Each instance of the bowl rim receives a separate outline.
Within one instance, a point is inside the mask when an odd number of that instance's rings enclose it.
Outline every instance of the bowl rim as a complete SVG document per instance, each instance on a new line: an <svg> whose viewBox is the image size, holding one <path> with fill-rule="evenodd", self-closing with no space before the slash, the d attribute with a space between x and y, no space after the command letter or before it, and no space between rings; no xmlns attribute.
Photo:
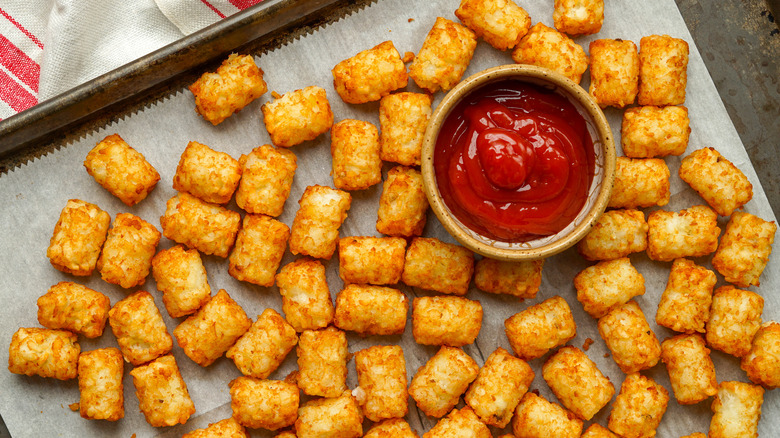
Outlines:
<svg viewBox="0 0 780 438"><path fill-rule="evenodd" d="M490 258L508 261L536 260L546 258L559 253L573 246L587 234L606 209L612 190L615 176L616 154L613 134L602 110L589 94L577 83L557 72L543 67L524 64L508 64L486 69L474 74L462 81L446 94L432 114L424 135L421 157L421 169L425 194L432 209L446 230L460 243L474 252ZM462 229L445 204L438 187L433 164L433 154L438 134L444 121L461 99L476 89L493 82L510 78L523 79L532 79L546 81L562 89L578 102L592 120L599 137L604 158L603 178L596 200L580 224L568 233L553 241L535 248L498 248L477 240Z"/></svg>

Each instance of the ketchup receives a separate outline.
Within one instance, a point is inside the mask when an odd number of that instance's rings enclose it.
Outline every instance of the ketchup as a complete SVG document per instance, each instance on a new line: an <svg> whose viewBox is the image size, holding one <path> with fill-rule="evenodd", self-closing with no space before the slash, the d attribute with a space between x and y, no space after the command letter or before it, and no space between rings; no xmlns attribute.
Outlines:
<svg viewBox="0 0 780 438"><path fill-rule="evenodd" d="M585 203L594 173L594 155L591 138L582 116L566 98L550 90L528 83L515 80L504 80L486 86L468 95L446 118L439 133L434 154L434 166L438 187L446 205L464 225L488 238L508 242L520 242L554 234L566 227L577 215Z"/></svg>

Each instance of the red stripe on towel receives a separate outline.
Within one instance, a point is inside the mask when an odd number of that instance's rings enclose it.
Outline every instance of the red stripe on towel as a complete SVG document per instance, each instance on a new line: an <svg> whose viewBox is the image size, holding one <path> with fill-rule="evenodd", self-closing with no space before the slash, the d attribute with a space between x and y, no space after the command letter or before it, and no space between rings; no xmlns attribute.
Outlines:
<svg viewBox="0 0 780 438"><path fill-rule="evenodd" d="M229 0L230 3L237 8L241 10L243 10L249 7L261 2L263 0Z"/></svg>
<svg viewBox="0 0 780 438"><path fill-rule="evenodd" d="M43 45L41 41L36 38L33 34L26 29L12 17L0 7L0 14L7 19L13 24L29 38L40 48L43 49Z"/></svg>
<svg viewBox="0 0 780 438"><path fill-rule="evenodd" d="M37 104L37 98L31 94L11 77L2 70L0 70L0 98L8 104L15 111L20 112Z"/></svg>
<svg viewBox="0 0 780 438"><path fill-rule="evenodd" d="M0 64L7 68L10 72L34 91L38 92L38 84L40 73L40 66L9 40L0 34Z"/></svg>
<svg viewBox="0 0 780 438"><path fill-rule="evenodd" d="M201 0L201 2L207 6L221 18L223 19L227 17L218 9L214 6L207 0Z"/></svg>

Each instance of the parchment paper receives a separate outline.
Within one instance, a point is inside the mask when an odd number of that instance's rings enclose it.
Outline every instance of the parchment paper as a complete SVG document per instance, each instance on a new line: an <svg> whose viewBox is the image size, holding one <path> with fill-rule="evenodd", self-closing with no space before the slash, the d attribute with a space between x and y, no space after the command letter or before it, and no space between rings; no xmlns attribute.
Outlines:
<svg viewBox="0 0 780 438"><path fill-rule="evenodd" d="M260 117L260 105L270 99L269 93L215 128L195 114L191 93L183 90L141 112L128 117L0 178L0 340L0 363L6 363L11 336L19 327L38 327L36 300L52 285L65 280L75 281L109 295L113 304L138 288L153 293L170 332L182 321L169 318L150 274L144 286L128 291L102 281L97 272L87 278L76 278L52 269L45 254L54 225L68 198L78 198L95 203L112 215L130 211L158 227L167 200L174 195L172 180L178 160L188 141L195 140L237 157L270 140ZM183 426L159 429L151 428L140 414L128 365L125 369L125 418L115 423L85 420L67 407L80 398L76 379L65 382L0 372L0 413L13 437L58 436L176 436L230 416L228 382L240 374L232 362L224 357L206 369L195 364L175 345L173 351L198 412ZM279 49L257 57L270 89L282 93L314 84L326 89L336 120L355 118L378 124L378 104L346 105L333 90L330 69L339 61L386 40L392 40L400 52L418 52L437 15L457 21L453 13L460 1L383 0L330 26ZM606 2L604 27L599 34L575 40L585 47L596 38L623 38L638 42L643 35L666 34L686 40L691 45L686 104L690 112L692 133L687 153L708 145L716 148L746 173L756 193L744 210L771 221L775 218L740 140L673 0L655 0L646 2ZM542 286L536 299L520 302L513 297L484 294L473 287L466 297L481 301L486 313L477 343L464 348L480 365L497 346L510 349L502 324L507 317L556 294L566 298L575 316L579 335L570 343L581 348L587 337L596 340L587 352L619 390L624 375L614 363L596 329L596 322L581 309L571 279L589 264L571 250L546 261ZM161 181L150 197L130 209L96 184L81 165L87 153L100 139L117 132L131 145L143 153L161 174ZM332 185L328 134L293 148L299 159L292 192L280 220L290 225L298 207L297 202L306 186L314 184ZM204 260L212 290L226 289L253 319L269 306L281 311L281 300L277 288L263 288L240 282L227 275L227 260L207 255ZM631 255L632 262L646 278L646 295L636 298L660 341L675 334L654 324L658 300L668 277L670 263L651 262L644 253ZM711 415L709 400L692 406L677 406L673 396L657 434L662 438L707 431ZM375 224L381 184L353 194L353 204L340 235L377 235ZM403 336L361 338L349 333L349 352L355 352L372 344L400 344L404 347L408 379L438 348L415 345L409 321ZM780 320L780 261L774 253L756 291L765 298L764 320ZM673 197L665 209L674 211L704 202L676 175L681 157L668 157ZM774 436L780 427L780 391L766 392L759 429L761 436ZM491 67L512 62L509 52L498 52L481 40L466 75ZM718 380L748 380L737 359L713 350ZM552 1L519 1L534 20L552 26ZM407 420L421 434L437 421L419 413L411 400ZM83 351L117 345L109 327L99 340L79 339ZM530 362L537 374L532 386L549 400L557 401L540 375L544 357ZM336 256L326 264L332 296L342 289ZM453 242L431 212L424 234ZM666 370L661 363L646 373L671 391ZM270 378L281 379L297 367L294 352ZM618 139L622 111L611 109L605 112ZM612 401L592 421L605 425ZM428 292L398 285L411 298ZM350 360L348 386L356 387L354 364ZM272 436L266 431L253 431L253 436ZM173 245L164 237L159 250ZM288 250L282 265L294 260ZM708 257L695 261L710 267ZM420 91L410 79L409 91ZM443 95L436 93L434 106Z"/></svg>

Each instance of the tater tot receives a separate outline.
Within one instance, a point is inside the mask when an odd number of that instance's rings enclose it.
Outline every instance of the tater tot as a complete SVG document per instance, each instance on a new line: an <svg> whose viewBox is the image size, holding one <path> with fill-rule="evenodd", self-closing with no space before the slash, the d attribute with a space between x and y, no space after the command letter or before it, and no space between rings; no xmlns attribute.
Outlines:
<svg viewBox="0 0 780 438"><path fill-rule="evenodd" d="M719 246L712 260L713 267L724 276L725 280L741 287L758 286L761 275L768 262L771 253L777 226L774 221L767 221L748 213L736 212L731 216Z"/></svg>
<svg viewBox="0 0 780 438"><path fill-rule="evenodd" d="M109 323L116 338L121 351L126 361L137 366L143 364L169 352L173 345L173 340L168 332L164 322L151 294L144 291L138 291L116 303L109 312Z"/></svg>
<svg viewBox="0 0 780 438"><path fill-rule="evenodd" d="M515 355L524 360L531 360L542 356L551 349L564 344L576 336L576 325L568 303L561 296L554 296L538 304L531 306L507 319L505 323L505 331Z"/></svg>
<svg viewBox="0 0 780 438"><path fill-rule="evenodd" d="M658 210L649 214L647 219L648 233L647 254L650 259L658 261L671 261L677 258L705 256L715 251L718 246L718 238L721 231L717 223L717 214L707 206L698 205L676 212Z"/></svg>
<svg viewBox="0 0 780 438"><path fill-rule="evenodd" d="M406 325L408 309L408 299L404 293L393 288L378 286L349 284L337 294L335 307L334 326L346 331L353 331L363 336L372 335L390 335L403 333Z"/></svg>
<svg viewBox="0 0 780 438"><path fill-rule="evenodd" d="M690 333L704 333L706 323L709 318L713 289L717 280L715 273L684 258L679 258L673 262L666 287L659 301L656 319L657 324L679 332Z"/></svg>
<svg viewBox="0 0 780 438"><path fill-rule="evenodd" d="M573 346L564 346L546 360L542 369L542 374L544 379L561 404L583 420L588 421L605 406L611 400L615 393L614 385L603 374L596 365L584 352Z"/></svg>
<svg viewBox="0 0 780 438"><path fill-rule="evenodd" d="M8 368L10 372L15 374L36 375L43 377L51 377L61 380L68 380L77 377L78 358L81 349L77 341L77 335L68 331L37 328L20 328L13 334L9 348L9 363Z"/></svg>
<svg viewBox="0 0 780 438"><path fill-rule="evenodd" d="M399 237L386 237L352 236L339 239L339 275L346 285L351 283L380 285L389 284L396 284L400 280L404 265L404 258L406 247L406 240Z"/></svg>
<svg viewBox="0 0 780 438"><path fill-rule="evenodd" d="M578 252L588 260L609 260L624 257L632 253L643 251L647 248L647 238L648 226L643 211L630 210L611 210L604 213L598 220L591 230L577 245Z"/></svg>
<svg viewBox="0 0 780 438"><path fill-rule="evenodd" d="M273 217L277 217L282 214L286 200L289 196L297 166L297 157L292 151L278 148L266 144L255 148L247 155L242 154L239 160L242 177L235 197L238 207L252 214L265 214Z"/></svg>
<svg viewBox="0 0 780 438"><path fill-rule="evenodd" d="M512 52L512 59L519 64L529 64L550 69L559 73L575 82L579 83L588 65L588 57L583 48L564 34L539 22L537 22L526 34Z"/></svg>
<svg viewBox="0 0 780 438"><path fill-rule="evenodd" d="M78 359L78 376L80 396L79 405L80 414L84 419L116 421L124 417L124 402L123 379L124 362L121 352L115 348L104 348L81 353Z"/></svg>
<svg viewBox="0 0 780 438"><path fill-rule="evenodd" d="M608 419L608 428L623 438L631 438L654 437L658 426L666 410L669 399L668 391L649 377L645 377L637 372L627 375L616 398Z"/></svg>
<svg viewBox="0 0 780 438"><path fill-rule="evenodd" d="M512 0L462 0L459 7L455 12L460 21L472 30L477 37L481 37L489 44L499 50L513 49L528 31L531 25L531 20L529 14Z"/></svg>
<svg viewBox="0 0 780 438"><path fill-rule="evenodd" d="M735 209L739 209L751 199L753 194L752 185L742 171L713 148L707 147L695 151L682 159L679 171L680 178L686 182L721 216L731 216Z"/></svg>
<svg viewBox="0 0 780 438"><path fill-rule="evenodd" d="M357 438L363 435L362 421L363 417L360 407L354 397L347 391L337 397L316 399L309 401L299 408L297 421L295 423L295 429L298 438Z"/></svg>
<svg viewBox="0 0 780 438"><path fill-rule="evenodd" d="M408 411L408 401L406 364L402 347L397 345L385 346L378 345L357 351L354 355L358 381L357 399L366 418L375 422L390 418L400 418L406 415Z"/></svg>
<svg viewBox="0 0 780 438"><path fill-rule="evenodd" d="M516 410L512 423L512 429L516 438L546 438L550 437L563 438L576 438L580 436L584 423L573 414L557 404L546 400L541 396L531 392L526 392Z"/></svg>
<svg viewBox="0 0 780 438"><path fill-rule="evenodd" d="M227 257L230 249L233 245L240 225L241 218L240 214L216 204L207 203L187 193L180 193L167 201L166 212L160 219L163 235L169 239L195 249L205 254Z"/></svg>
<svg viewBox="0 0 780 438"><path fill-rule="evenodd" d="M423 139L432 111L431 107L432 97L427 94L407 92L402 92L385 96L381 99L379 109L380 131L380 156L382 160L398 163L407 166L419 166L421 162L421 152Z"/></svg>
<svg viewBox="0 0 780 438"><path fill-rule="evenodd" d="M408 81L407 71L399 53L391 41L385 41L371 49L362 51L352 57L339 62L332 70L334 88L345 103L358 104L379 100L393 91L406 86Z"/></svg>
<svg viewBox="0 0 780 438"><path fill-rule="evenodd" d="M193 84L188 87L195 97L196 111L206 120L216 126L234 113L239 111L267 91L267 86L263 78L264 71L258 67L251 55L245 55L231 54L217 69L215 73L206 72Z"/></svg>
<svg viewBox="0 0 780 438"><path fill-rule="evenodd" d="M392 236L409 237L420 236L423 232L427 219L428 202L424 190L422 175L417 169L400 166L396 166L389 171L387 178L384 182L378 210L376 228L378 232Z"/></svg>
<svg viewBox="0 0 780 438"><path fill-rule="evenodd" d="M182 192L186 192L206 202L218 204L224 204L228 203L239 184L241 176L241 167L238 161L226 153L213 150L208 146L194 141L190 141L181 156L173 180L173 189Z"/></svg>
<svg viewBox="0 0 780 438"><path fill-rule="evenodd" d="M511 262L486 258L482 258L476 263L474 279L475 286L479 289L488 293L513 295L521 299L531 299L535 298L541 284L544 260Z"/></svg>
<svg viewBox="0 0 780 438"><path fill-rule="evenodd" d="M346 335L343 331L331 327L319 330L306 330L301 333L296 351L298 358L298 385L302 391L308 395L314 395L326 397L337 397L346 390L347 364L348 347Z"/></svg>
<svg viewBox="0 0 780 438"><path fill-rule="evenodd" d="M471 60L477 43L475 34L465 26L441 17L437 17L436 21L426 37L420 50L409 67L409 75L419 87L424 89L433 94L440 89L446 91L454 87L460 80Z"/></svg>
<svg viewBox="0 0 780 438"><path fill-rule="evenodd" d="M111 305L108 297L101 293L81 285L71 282L60 282L48 289L47 293L38 298L37 302L38 310L37 317L40 324L46 328L55 329L66 329L83 335L88 338L95 338L102 335Z"/></svg>
<svg viewBox="0 0 780 438"><path fill-rule="evenodd" d="M632 41L616 39L599 39L589 43L590 65L590 74L591 80L589 88L589 93L602 108L609 106L621 108L634 103L638 90L639 66L639 59L636 45Z"/></svg>
<svg viewBox="0 0 780 438"><path fill-rule="evenodd" d="M292 223L290 242L290 251L294 254L302 254L317 258L330 259L337 246L340 226L346 218L352 199L348 192L323 186L315 185L306 188L299 201L300 207Z"/></svg>
<svg viewBox="0 0 780 438"><path fill-rule="evenodd" d="M761 415L761 409L763 402L764 388L747 383L732 381L724 381L719 384L717 395L711 406L713 414L710 425L708 437L713 438L746 437L758 437L758 425Z"/></svg>
<svg viewBox="0 0 780 438"><path fill-rule="evenodd" d="M708 438L706 434L699 432L697 432L695 433L681 437L682 438Z"/></svg>
<svg viewBox="0 0 780 438"><path fill-rule="evenodd" d="M623 152L627 157L638 158L663 157L670 155L677 156L682 155L687 148L691 130L687 107L681 106L668 106L662 107L650 106L631 107L624 111L621 128L621 144Z"/></svg>
<svg viewBox="0 0 780 438"><path fill-rule="evenodd" d="M173 355L169 354L158 358L148 364L137 367L130 371L136 391L140 409L149 424L155 427L172 426L176 424L184 424L195 411L194 404L191 399L185 382L182 377L177 364Z"/></svg>
<svg viewBox="0 0 780 438"><path fill-rule="evenodd" d="M631 263L630 258L624 257L618 259L599 262L595 265L587 268L576 275L574 279L574 286L577 292L577 298L583 306L584 310L594 318L600 318L613 309L628 302L633 298L645 294L645 282L644 278Z"/></svg>
<svg viewBox="0 0 780 438"><path fill-rule="evenodd" d="M243 426L256 429L261 428L271 430L277 430L294 424L297 418L300 398L299 391L295 384L276 380L264 380L247 377L239 377L230 382L231 406L234 418Z"/></svg>
<svg viewBox="0 0 780 438"><path fill-rule="evenodd" d="M379 135L376 127L368 122L351 119L344 119L333 125L331 135L332 174L335 188L346 190L362 190L381 182L381 169L382 165L380 157Z"/></svg>
<svg viewBox="0 0 780 438"><path fill-rule="evenodd" d="M499 346L486 360L477 377L466 393L464 399L465 403L475 412L484 423L495 427L502 428L509 424L515 409L524 394L528 391L529 387L535 376L534 371L526 362L512 355Z"/></svg>
<svg viewBox="0 0 780 438"><path fill-rule="evenodd" d="M413 303L412 317L413 333L416 343L423 345L444 345L459 347L473 343L478 335L482 325L483 310L479 301L470 300L460 296L432 296L414 298Z"/></svg>
<svg viewBox="0 0 780 438"><path fill-rule="evenodd" d="M604 18L604 0L555 0L553 15L554 25L556 29L569 35L587 35L597 33L601 30Z"/></svg>
<svg viewBox="0 0 780 438"><path fill-rule="evenodd" d="M418 434L412 430L408 423L403 419L388 419L374 425L368 430L364 436L364 438L419 438Z"/></svg>
<svg viewBox="0 0 780 438"><path fill-rule="evenodd" d="M409 286L432 290L446 294L463 295L467 293L474 268L474 257L472 252L462 246L446 243L434 238L415 237L412 241L406 253L402 277L403 282Z"/></svg>
<svg viewBox="0 0 780 438"><path fill-rule="evenodd" d="M194 430L182 436L182 438L250 438L244 427L234 418L231 417L215 423L210 423L207 428Z"/></svg>
<svg viewBox="0 0 780 438"><path fill-rule="evenodd" d="M447 414L458 402L461 396L466 390L471 382L478 376L479 366L469 355L459 348L455 347L442 346L437 353L418 369L412 379L408 389L409 394L415 401L419 409L429 416L440 418Z"/></svg>
<svg viewBox="0 0 780 438"><path fill-rule="evenodd" d="M333 123L333 114L324 89L317 86L310 86L305 88L286 93L272 101L263 104L262 109L265 125L273 144L280 147L290 147L315 138L329 130Z"/></svg>
<svg viewBox="0 0 780 438"><path fill-rule="evenodd" d="M95 268L110 225L110 215L95 205L78 199L70 199L61 212L58 221L55 227L47 251L47 255L53 267L63 272L78 276L89 276Z"/></svg>
<svg viewBox="0 0 780 438"><path fill-rule="evenodd" d="M660 358L661 350L660 343L651 329L642 310L634 300L615 308L598 320L598 331L612 354L613 358L622 371L627 374L650 368L656 365Z"/></svg>
<svg viewBox="0 0 780 438"><path fill-rule="evenodd" d="M173 333L179 345L190 359L204 367L208 366L225 353L250 327L252 322L241 307L222 289L193 315L189 317L175 328Z"/></svg>
<svg viewBox="0 0 780 438"><path fill-rule="evenodd" d="M717 384L715 368L710 356L710 350L706 346L703 336L699 334L681 334L665 340L661 345L661 359L666 366L674 394L678 403L684 405L697 403L717 393Z"/></svg>
<svg viewBox="0 0 780 438"><path fill-rule="evenodd" d="M641 37L639 54L640 64L640 77L638 99L639 105L653 105L662 106L683 104L685 99L687 80L687 67L689 55L689 47L686 41L666 35L653 35Z"/></svg>
<svg viewBox="0 0 780 438"><path fill-rule="evenodd" d="M762 322L761 317L764 305L764 299L759 295L751 291L743 290L728 285L717 288L713 295L709 318L706 327L706 338L708 345L713 348L741 358L750 351L752 341Z"/></svg>
<svg viewBox="0 0 780 438"><path fill-rule="evenodd" d="M438 421L436 425L427 432L423 434L423 438L443 438L460 437L483 438L492 438L491 433L487 426L483 423L470 407L466 406L461 409L454 409L444 418Z"/></svg>
<svg viewBox="0 0 780 438"><path fill-rule="evenodd" d="M226 356L234 362L241 373L254 378L265 379L275 371L297 343L298 337L293 327L284 320L280 314L273 309L267 308L263 312L246 332L226 351Z"/></svg>
<svg viewBox="0 0 780 438"><path fill-rule="evenodd" d="M153 225L134 215L127 213L120 213L115 217L112 227L109 231L100 256L97 262L97 268L101 274L102 279L109 283L119 285L124 288L131 288L143 284L150 271L152 262L161 234Z"/></svg>
<svg viewBox="0 0 780 438"><path fill-rule="evenodd" d="M780 387L780 324L774 321L770 321L762 325L755 335L753 339L750 351L742 358L741 367L747 374L749 378L752 382L770 389Z"/></svg>
<svg viewBox="0 0 780 438"><path fill-rule="evenodd" d="M87 155L84 162L85 169L98 183L128 206L132 206L143 200L155 187L160 178L159 174L143 155L130 146L117 134L108 136L99 142Z"/></svg>
<svg viewBox="0 0 780 438"><path fill-rule="evenodd" d="M615 181L610 199L607 207L616 208L644 208L654 206L662 206L668 204L670 197L670 171L664 160L655 158L645 159L635 159L624 157L617 157L615 175Z"/></svg>
<svg viewBox="0 0 780 438"><path fill-rule="evenodd" d="M312 259L302 258L284 266L277 275L276 282L282 297L282 309L288 322L298 332L317 329L325 327L332 322L334 315L334 308L331 298L324 267L321 262Z"/></svg>
<svg viewBox="0 0 780 438"><path fill-rule="evenodd" d="M181 245L177 245L169 249L160 251L152 260L152 272L158 288L162 293L163 302L170 316L176 318L194 313L210 299L211 293L206 271L199 253L196 249L187 250Z"/></svg>
<svg viewBox="0 0 780 438"><path fill-rule="evenodd" d="M239 280L267 287L274 286L275 276L285 252L290 233L287 225L268 216L248 214L243 218L243 225L237 236L235 246L229 258L229 274Z"/></svg>
<svg viewBox="0 0 780 438"><path fill-rule="evenodd" d="M606 428L598 424L594 423L589 426L582 435L581 438L620 438Z"/></svg>

